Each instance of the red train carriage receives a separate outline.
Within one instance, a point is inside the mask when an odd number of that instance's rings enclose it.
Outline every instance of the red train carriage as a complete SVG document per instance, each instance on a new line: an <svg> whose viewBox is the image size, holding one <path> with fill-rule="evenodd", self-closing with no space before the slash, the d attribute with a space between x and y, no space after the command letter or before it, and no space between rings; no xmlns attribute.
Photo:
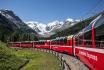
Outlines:
<svg viewBox="0 0 104 70"><path fill-rule="evenodd" d="M72 39L73 35L71 35L67 37L60 37L52 40L51 43L51 47L54 51L66 53L72 54L73 50L72 52Z"/></svg>
<svg viewBox="0 0 104 70"><path fill-rule="evenodd" d="M12 48L20 47L23 48L33 48L34 46L33 47L33 42L31 41L25 41L23 42L11 42L9 43Z"/></svg>
<svg viewBox="0 0 104 70"><path fill-rule="evenodd" d="M50 49L50 40L40 40L36 42L35 47L37 48L46 49Z"/></svg>
<svg viewBox="0 0 104 70"><path fill-rule="evenodd" d="M21 42L10 42L9 45L13 48L20 47L21 45L20 46Z"/></svg>
<svg viewBox="0 0 104 70"><path fill-rule="evenodd" d="M94 20L85 28L75 36L74 37L74 52L75 56L79 57L81 61L82 61L87 65L93 70L104 70L104 15L101 15L99 16Z"/></svg>
<svg viewBox="0 0 104 70"><path fill-rule="evenodd" d="M47 49L51 49L50 46L50 42L52 41L48 40L47 40L45 44L45 48Z"/></svg>
<svg viewBox="0 0 104 70"><path fill-rule="evenodd" d="M31 41L23 41L25 42L21 42L21 46L19 47L26 48L33 48L34 46L33 47L33 42Z"/></svg>

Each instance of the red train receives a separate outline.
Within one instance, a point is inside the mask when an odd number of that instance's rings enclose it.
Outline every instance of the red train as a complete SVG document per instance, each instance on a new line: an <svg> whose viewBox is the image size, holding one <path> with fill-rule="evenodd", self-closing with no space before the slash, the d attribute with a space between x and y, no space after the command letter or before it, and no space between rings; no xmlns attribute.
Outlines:
<svg viewBox="0 0 104 70"><path fill-rule="evenodd" d="M50 49L50 40L41 40L34 42L35 47L34 45L35 48L46 49Z"/></svg>
<svg viewBox="0 0 104 70"><path fill-rule="evenodd" d="M53 50L58 52L67 53L71 55L75 55L73 56L77 57L91 69L94 70L104 70L104 14L103 14L99 16L94 20L86 27L81 31L78 33L77 34L64 37L59 37L55 39L49 40L43 40L28 42L10 42L11 47L16 47L31 48L35 48L48 49Z"/></svg>
<svg viewBox="0 0 104 70"><path fill-rule="evenodd" d="M73 37L74 39L74 55L78 57L87 65L92 69L95 70L104 70L104 14L99 16L94 20L85 28Z"/></svg>
<svg viewBox="0 0 104 70"><path fill-rule="evenodd" d="M49 46L53 49L52 50L59 52L61 52L71 54L73 53L72 42L73 37L72 39L73 35L71 35L66 37L61 37L51 40L51 45Z"/></svg>

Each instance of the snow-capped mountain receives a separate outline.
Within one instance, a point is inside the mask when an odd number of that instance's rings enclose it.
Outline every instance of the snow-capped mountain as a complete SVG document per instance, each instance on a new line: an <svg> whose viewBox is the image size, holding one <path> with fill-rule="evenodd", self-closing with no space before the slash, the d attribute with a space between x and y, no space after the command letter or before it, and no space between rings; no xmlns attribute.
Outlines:
<svg viewBox="0 0 104 70"><path fill-rule="evenodd" d="M25 34L25 32L30 33L36 33L36 32L24 23L12 10L4 9L0 9L0 21L4 22L6 23L4 24L5 26L10 25L8 26L9 28L11 26L13 29L14 32L16 30L20 32L24 32ZM3 24L4 23L0 23L2 26ZM5 20L6 21L4 21L4 20Z"/></svg>
<svg viewBox="0 0 104 70"><path fill-rule="evenodd" d="M69 18L64 21L58 21L58 20L51 22L47 24L45 24L37 22L31 21L25 23L39 34L45 36L49 36L54 34L58 31L60 31L68 28L74 25L79 22L78 20L74 20L70 18Z"/></svg>
<svg viewBox="0 0 104 70"><path fill-rule="evenodd" d="M27 25L37 32L37 33L42 34L46 32L46 25L38 22L30 21L25 23L27 24Z"/></svg>
<svg viewBox="0 0 104 70"><path fill-rule="evenodd" d="M64 23L57 20L52 22L51 22L47 24L46 29L47 30L49 31L48 32L61 28L61 27L63 24ZM47 28L48 28L49 29L47 29Z"/></svg>
<svg viewBox="0 0 104 70"><path fill-rule="evenodd" d="M36 32L41 36L49 37L50 36L54 34L59 31L63 30L74 25L78 22L80 22L75 20L74 20L70 18L69 18L64 21L60 21L56 20L47 24L45 24L37 22L32 21L26 22L26 25L13 11L5 9L1 9L0 11L0 15L6 19L10 21L10 23L9 23L14 29L15 30L21 30L25 32L30 32L28 33L32 32Z"/></svg>
<svg viewBox="0 0 104 70"><path fill-rule="evenodd" d="M4 16L15 23L22 23L22 20L11 10L5 9L1 9L0 11L3 16Z"/></svg>

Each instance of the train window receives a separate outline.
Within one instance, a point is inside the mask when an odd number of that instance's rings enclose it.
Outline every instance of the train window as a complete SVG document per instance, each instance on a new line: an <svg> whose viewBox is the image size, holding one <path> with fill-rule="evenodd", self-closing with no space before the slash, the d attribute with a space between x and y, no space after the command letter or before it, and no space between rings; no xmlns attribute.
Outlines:
<svg viewBox="0 0 104 70"><path fill-rule="evenodd" d="M54 39L53 42L54 46L56 43L56 41Z"/></svg>
<svg viewBox="0 0 104 70"><path fill-rule="evenodd" d="M95 23L94 28L98 28L96 27L100 26L104 24L104 16L102 17L97 21Z"/></svg>
<svg viewBox="0 0 104 70"><path fill-rule="evenodd" d="M57 44L60 45L60 40L57 40Z"/></svg>
<svg viewBox="0 0 104 70"><path fill-rule="evenodd" d="M83 35L79 35L81 36L78 36L76 44L80 46L78 47L80 47L84 46L82 45L83 41Z"/></svg>
<svg viewBox="0 0 104 70"><path fill-rule="evenodd" d="M60 45L60 40L57 40L58 45Z"/></svg>
<svg viewBox="0 0 104 70"><path fill-rule="evenodd" d="M91 30L85 33L84 34L84 39L87 40L91 40L92 38L91 39L92 35Z"/></svg>
<svg viewBox="0 0 104 70"><path fill-rule="evenodd" d="M95 29L95 44L97 48L104 48L104 24L102 25L101 25L96 28ZM103 23L104 23L104 22L103 21Z"/></svg>
<svg viewBox="0 0 104 70"><path fill-rule="evenodd" d="M91 34L92 24L95 22L93 21L85 28L84 29L84 39L87 40L91 40Z"/></svg>
<svg viewBox="0 0 104 70"><path fill-rule="evenodd" d="M59 40L62 42L59 44L64 45L65 45L65 40L63 39Z"/></svg>
<svg viewBox="0 0 104 70"><path fill-rule="evenodd" d="M54 39L53 41L52 39L52 45L56 44L55 43Z"/></svg>
<svg viewBox="0 0 104 70"><path fill-rule="evenodd" d="M67 41L66 37L64 40L63 38L63 45L66 45Z"/></svg>
<svg viewBox="0 0 104 70"><path fill-rule="evenodd" d="M86 47L91 47L92 43L92 34L91 30L87 32L84 34L84 43Z"/></svg>
<svg viewBox="0 0 104 70"><path fill-rule="evenodd" d="M56 39L55 41L54 39L54 45L58 44L57 43Z"/></svg>
<svg viewBox="0 0 104 70"><path fill-rule="evenodd" d="M75 44L73 45L78 46L79 46L79 34L75 35L77 36L74 36L75 40L74 38L75 41ZM81 37L81 36L80 35L80 37Z"/></svg>
<svg viewBox="0 0 104 70"><path fill-rule="evenodd" d="M75 38L76 44L77 47L79 43L79 39L77 38Z"/></svg>
<svg viewBox="0 0 104 70"><path fill-rule="evenodd" d="M38 42L37 43L37 44L42 45L46 44L45 43L44 41L40 41Z"/></svg>
<svg viewBox="0 0 104 70"><path fill-rule="evenodd" d="M35 45L37 45L37 42L35 42Z"/></svg>
<svg viewBox="0 0 104 70"><path fill-rule="evenodd" d="M84 30L84 45L87 47L91 47L92 43L92 33L91 30L92 32L91 28L92 30L92 25L94 22L93 20Z"/></svg>
<svg viewBox="0 0 104 70"><path fill-rule="evenodd" d="M55 45L58 45L58 40L56 40L55 43Z"/></svg>
<svg viewBox="0 0 104 70"><path fill-rule="evenodd" d="M41 42L41 45L44 45L44 42Z"/></svg>

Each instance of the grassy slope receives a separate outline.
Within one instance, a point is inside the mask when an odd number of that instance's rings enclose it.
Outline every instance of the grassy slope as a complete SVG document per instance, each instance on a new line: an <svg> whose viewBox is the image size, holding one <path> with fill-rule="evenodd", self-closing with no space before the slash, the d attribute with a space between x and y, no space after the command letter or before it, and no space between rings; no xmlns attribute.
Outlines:
<svg viewBox="0 0 104 70"><path fill-rule="evenodd" d="M54 55L43 52L26 49L17 50L17 49L10 49L10 48L6 47L6 44L5 43L0 42L0 70L19 70L21 68L21 66L25 65L21 70L62 70L62 67L59 66L60 62ZM26 66L25 63L27 63ZM29 61L29 63L27 63Z"/></svg>
<svg viewBox="0 0 104 70"><path fill-rule="evenodd" d="M30 60L28 64L21 69L22 70L62 70L62 67L59 66L60 62L59 61L54 55L43 52L31 50L23 49L25 50L20 50L16 52L16 54L19 58L20 57L26 58Z"/></svg>
<svg viewBox="0 0 104 70"><path fill-rule="evenodd" d="M15 57L17 56L12 53L15 52L15 50L11 50L10 48L6 47L6 44L1 42L0 43L0 70L17 70L28 61L17 57Z"/></svg>

